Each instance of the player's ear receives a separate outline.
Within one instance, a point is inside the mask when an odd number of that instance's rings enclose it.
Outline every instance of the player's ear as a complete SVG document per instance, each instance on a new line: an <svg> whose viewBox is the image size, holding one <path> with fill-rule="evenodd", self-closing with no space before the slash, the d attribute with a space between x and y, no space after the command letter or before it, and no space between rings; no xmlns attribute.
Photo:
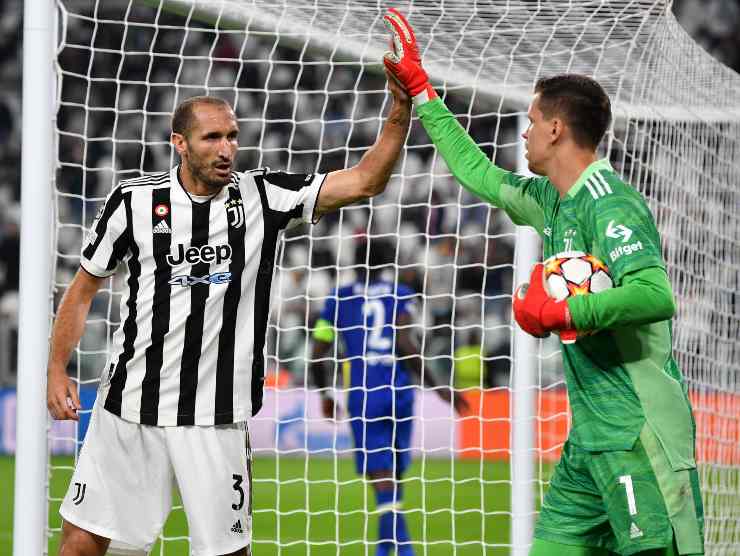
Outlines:
<svg viewBox="0 0 740 556"><path fill-rule="evenodd" d="M565 130L565 125L564 121L560 118L555 117L550 120L547 124L549 127L550 143L554 144L560 140L564 136Z"/></svg>
<svg viewBox="0 0 740 556"><path fill-rule="evenodd" d="M175 149L181 157L186 150L186 139L184 135L178 133L172 132L170 140Z"/></svg>

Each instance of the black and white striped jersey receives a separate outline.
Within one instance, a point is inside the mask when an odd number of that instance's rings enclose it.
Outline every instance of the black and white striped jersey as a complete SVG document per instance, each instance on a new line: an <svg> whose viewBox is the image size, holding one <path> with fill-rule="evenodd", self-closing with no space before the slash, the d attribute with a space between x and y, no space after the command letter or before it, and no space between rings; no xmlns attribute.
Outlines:
<svg viewBox="0 0 740 556"><path fill-rule="evenodd" d="M112 275L122 262L126 287L121 302L121 324L114 334L109 359L104 371L99 396L106 409L127 420L159 426L224 424L241 421L258 412L262 404L264 347L275 253L280 232L287 227L312 220L315 204L325 175L274 173L264 169L232 174L231 183L205 203L193 199L180 183L177 169L121 182L109 195L96 220L82 252L81 267L98 278Z"/></svg>

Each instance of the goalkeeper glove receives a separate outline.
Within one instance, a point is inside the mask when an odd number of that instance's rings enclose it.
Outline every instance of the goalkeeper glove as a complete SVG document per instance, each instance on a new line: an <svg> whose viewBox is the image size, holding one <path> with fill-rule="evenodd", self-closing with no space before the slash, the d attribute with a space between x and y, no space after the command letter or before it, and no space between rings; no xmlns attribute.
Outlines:
<svg viewBox="0 0 740 556"><path fill-rule="evenodd" d="M562 342L567 344L576 342L577 332L573 327L567 300L557 301L550 297L544 286L544 267L542 263L538 263L533 268L530 278L530 282L520 285L515 292L513 300L513 310L516 321L525 332L537 337L546 337L550 331L558 331Z"/></svg>
<svg viewBox="0 0 740 556"><path fill-rule="evenodd" d="M429 82L429 78L421 64L421 59L413 30L405 18L398 10L391 8L384 18L384 23L392 33L391 42L392 51L386 52L383 59L385 66L396 79L406 90L417 106L437 97L437 94Z"/></svg>

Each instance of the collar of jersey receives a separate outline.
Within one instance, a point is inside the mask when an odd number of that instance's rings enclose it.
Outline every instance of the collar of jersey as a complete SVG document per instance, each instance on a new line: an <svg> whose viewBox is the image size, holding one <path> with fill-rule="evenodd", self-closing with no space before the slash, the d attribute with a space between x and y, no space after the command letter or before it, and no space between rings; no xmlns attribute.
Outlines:
<svg viewBox="0 0 740 556"><path fill-rule="evenodd" d="M582 188L587 180L597 171L602 170L613 172L613 168L607 159L601 159L592 163L585 169L576 182L568 191L567 196L570 198L574 198Z"/></svg>
<svg viewBox="0 0 740 556"><path fill-rule="evenodd" d="M208 203L217 197L224 189L224 187L216 193L210 196L196 196L192 195L185 187L181 179L179 169L180 171L180 165L176 165L171 171L174 175L181 189L192 203L202 205ZM173 181L171 175L170 181Z"/></svg>

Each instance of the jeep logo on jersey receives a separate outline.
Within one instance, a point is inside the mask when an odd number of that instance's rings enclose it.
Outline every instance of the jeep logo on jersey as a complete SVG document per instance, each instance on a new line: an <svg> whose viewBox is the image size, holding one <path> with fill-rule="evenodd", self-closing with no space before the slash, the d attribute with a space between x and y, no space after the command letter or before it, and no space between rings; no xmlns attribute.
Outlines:
<svg viewBox="0 0 740 556"><path fill-rule="evenodd" d="M225 203L229 225L235 228L239 228L243 225L245 220L243 204L241 199L231 199Z"/></svg>
<svg viewBox="0 0 740 556"><path fill-rule="evenodd" d="M231 247L227 244L213 246L211 245L204 245L200 247L191 246L187 248L182 244L178 244L176 255L168 254L165 259L170 266L175 266L185 262L192 265L200 262L220 264L220 263L231 260L232 251Z"/></svg>

